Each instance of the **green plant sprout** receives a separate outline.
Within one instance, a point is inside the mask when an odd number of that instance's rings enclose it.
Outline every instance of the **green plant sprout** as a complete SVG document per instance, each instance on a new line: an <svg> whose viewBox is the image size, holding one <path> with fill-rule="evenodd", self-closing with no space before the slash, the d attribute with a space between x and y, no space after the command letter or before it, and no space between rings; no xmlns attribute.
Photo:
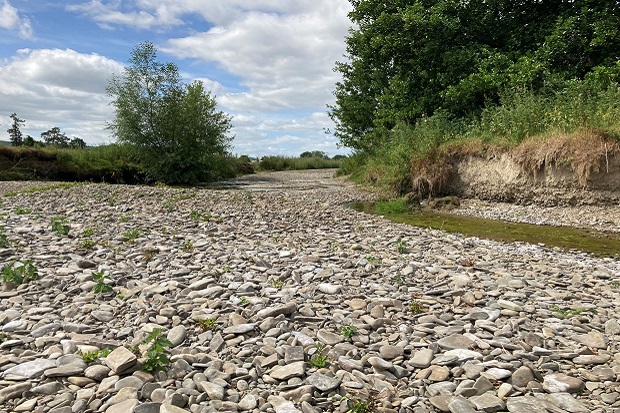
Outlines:
<svg viewBox="0 0 620 413"><path fill-rule="evenodd" d="M96 283L92 289L93 293L98 294L103 294L108 293L113 291L113 287L105 282L108 278L103 271L99 271L101 272L96 272L92 274L92 278Z"/></svg>
<svg viewBox="0 0 620 413"><path fill-rule="evenodd" d="M218 327L217 322L217 317L211 317L213 318L201 319L194 319L194 321L197 325L203 332L206 331L213 331L217 330Z"/></svg>
<svg viewBox="0 0 620 413"><path fill-rule="evenodd" d="M57 216L59 217L53 217L51 221L51 230L59 236L66 236L68 235L70 230L70 226L66 217L61 217Z"/></svg>
<svg viewBox="0 0 620 413"><path fill-rule="evenodd" d="M21 263L15 263L5 265L2 270L2 281L6 283L12 283L20 285L27 282L34 281L38 279L38 271L34 265L32 260L26 260Z"/></svg>
<svg viewBox="0 0 620 413"><path fill-rule="evenodd" d="M144 370L148 372L153 372L165 369L171 362L166 353L166 348L172 347L172 343L163 335L163 329L154 329L141 344L146 345L150 344L150 345L146 352L146 358L142 365Z"/></svg>
<svg viewBox="0 0 620 413"><path fill-rule="evenodd" d="M331 360L324 352L325 346L322 342L317 342L315 346L316 351L308 362L310 364L314 366L319 368L323 368L327 366Z"/></svg>
<svg viewBox="0 0 620 413"><path fill-rule="evenodd" d="M349 326L342 326L341 330L346 339L350 339L354 336L358 334L358 333L357 329L353 326L347 325Z"/></svg>

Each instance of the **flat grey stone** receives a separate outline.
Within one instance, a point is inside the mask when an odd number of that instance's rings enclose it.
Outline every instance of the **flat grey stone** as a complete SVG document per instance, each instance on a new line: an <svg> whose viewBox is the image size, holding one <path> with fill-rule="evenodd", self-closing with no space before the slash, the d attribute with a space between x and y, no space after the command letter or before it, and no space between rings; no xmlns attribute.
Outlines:
<svg viewBox="0 0 620 413"><path fill-rule="evenodd" d="M321 374L317 372L308 377L305 381L309 384L312 385L322 392L328 392L335 389L339 386L341 382L339 379L327 376L328 375Z"/></svg>
<svg viewBox="0 0 620 413"><path fill-rule="evenodd" d="M254 323L249 323L245 324L241 324L228 327L223 330L224 335L225 334L243 334L254 331L256 328L256 324Z"/></svg>
<svg viewBox="0 0 620 413"><path fill-rule="evenodd" d="M126 348L121 346L112 351L105 359L105 362L107 366L118 374L119 374L133 367L137 364L137 358L135 354Z"/></svg>
<svg viewBox="0 0 620 413"><path fill-rule="evenodd" d="M172 328L167 334L167 339L172 343L172 347L176 347L185 341L187 333L185 326L179 325Z"/></svg>
<svg viewBox="0 0 620 413"><path fill-rule="evenodd" d="M441 347L448 350L461 349L470 349L474 344L474 342L468 338L460 334L453 334L438 340L437 344Z"/></svg>
<svg viewBox="0 0 620 413"><path fill-rule="evenodd" d="M302 361L298 361L287 365L274 367L269 374L272 378L279 380L287 380L292 377L296 377L303 376L305 369L305 365L306 363Z"/></svg>
<svg viewBox="0 0 620 413"><path fill-rule="evenodd" d="M581 380L577 378L566 375L561 373L554 374L548 375L544 377L543 386L544 390L550 393L576 393L584 389L585 383Z"/></svg>
<svg viewBox="0 0 620 413"><path fill-rule="evenodd" d="M415 367L421 368L425 368L429 367L433 359L434 355L434 351L430 349L422 349L415 352L412 357L408 363L409 364Z"/></svg>
<svg viewBox="0 0 620 413"><path fill-rule="evenodd" d="M475 405L477 409L487 412L494 412L502 410L506 407L505 402L500 399L492 392L488 392L481 395L469 398L469 401Z"/></svg>
<svg viewBox="0 0 620 413"><path fill-rule="evenodd" d="M288 315L292 314L297 311L297 305L294 301L281 306L270 307L260 310L256 315L256 319L261 320L270 317L276 317L279 315Z"/></svg>
<svg viewBox="0 0 620 413"><path fill-rule="evenodd" d="M30 379L41 376L45 370L51 369L56 367L56 361L52 360L44 359L38 359L31 361L22 363L8 369L3 373L4 377L11 376L15 376L22 377L25 379Z"/></svg>

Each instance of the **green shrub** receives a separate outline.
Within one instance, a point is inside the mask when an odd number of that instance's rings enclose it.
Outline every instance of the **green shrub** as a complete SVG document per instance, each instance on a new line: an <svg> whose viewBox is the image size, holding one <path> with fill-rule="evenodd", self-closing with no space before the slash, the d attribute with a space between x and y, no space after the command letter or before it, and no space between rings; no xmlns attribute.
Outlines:
<svg viewBox="0 0 620 413"><path fill-rule="evenodd" d="M54 217L51 221L51 230L59 236L66 236L68 235L70 230L70 226L66 217Z"/></svg>
<svg viewBox="0 0 620 413"><path fill-rule="evenodd" d="M154 329L141 344L145 345L150 344L149 348L147 349L145 361L143 363L144 370L148 372L163 370L171 363L166 353L166 348L172 347L172 343L167 338L163 336L163 329Z"/></svg>

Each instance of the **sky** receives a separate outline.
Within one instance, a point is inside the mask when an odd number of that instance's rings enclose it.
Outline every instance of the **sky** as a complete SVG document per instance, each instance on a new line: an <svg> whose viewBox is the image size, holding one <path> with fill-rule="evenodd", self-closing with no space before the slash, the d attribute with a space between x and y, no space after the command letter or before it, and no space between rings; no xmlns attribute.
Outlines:
<svg viewBox="0 0 620 413"><path fill-rule="evenodd" d="M78 136L91 145L115 142L106 125L114 119L114 110L104 90L113 74L121 75L132 49L142 42L151 40L158 49L158 61L176 63L186 83L200 79L216 98L218 109L233 116L233 153L253 156L276 155L296 156L305 151L321 150L331 156L348 151L337 146L337 138L324 131L334 128L327 114L327 105L333 103L335 83L342 78L333 71L336 61L344 61L346 35L351 24L347 16L351 6L348 0L72 0L58 1L36 0L0 0L0 140L7 140L12 112L27 122L21 130L39 140L41 133L57 126L70 137Z"/></svg>

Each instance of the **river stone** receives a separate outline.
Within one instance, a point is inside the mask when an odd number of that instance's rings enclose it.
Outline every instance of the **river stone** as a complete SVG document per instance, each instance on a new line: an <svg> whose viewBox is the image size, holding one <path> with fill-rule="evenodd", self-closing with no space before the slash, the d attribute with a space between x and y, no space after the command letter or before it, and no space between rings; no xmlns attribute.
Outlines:
<svg viewBox="0 0 620 413"><path fill-rule="evenodd" d="M168 332L166 337L171 342L172 347L176 347L184 342L187 334L186 328L182 324L174 327Z"/></svg>
<svg viewBox="0 0 620 413"><path fill-rule="evenodd" d="M20 377L24 379L30 379L41 376L43 372L49 369L56 367L56 361L53 360L41 359L31 361L22 363L8 369L4 373L4 377L15 376Z"/></svg>
<svg viewBox="0 0 620 413"><path fill-rule="evenodd" d="M137 364L137 358L135 354L126 348L121 346L112 351L105 359L105 362L107 366L118 374L122 373L127 370L131 368Z"/></svg>
<svg viewBox="0 0 620 413"><path fill-rule="evenodd" d="M188 411L180 407L175 406L170 404L161 404L160 408L159 413L188 413Z"/></svg>
<svg viewBox="0 0 620 413"><path fill-rule="evenodd" d="M502 410L506 407L505 403L500 399L492 392L488 392L478 396L469 397L469 401L475 405L477 409L487 412L494 412Z"/></svg>
<svg viewBox="0 0 620 413"><path fill-rule="evenodd" d="M269 374L272 377L277 380L287 380L292 377L296 377L303 376L305 369L305 365L306 363L302 361L298 361L287 365L274 367Z"/></svg>
<svg viewBox="0 0 620 413"><path fill-rule="evenodd" d="M269 307L261 310L256 314L256 318L260 320L265 319L269 317L276 317L280 315L289 315L295 313L297 310L297 305L294 301L281 306Z"/></svg>
<svg viewBox="0 0 620 413"><path fill-rule="evenodd" d="M225 334L244 334L255 330L256 324L254 323L250 323L246 324L240 324L231 326L224 329L223 332Z"/></svg>
<svg viewBox="0 0 620 413"><path fill-rule="evenodd" d="M148 403L143 403L139 405L134 408L133 413L160 413L160 411L161 403L146 402Z"/></svg>
<svg viewBox="0 0 620 413"><path fill-rule="evenodd" d="M292 402L288 401L283 398L279 396L268 396L268 402L274 407L275 413L303 413L299 410L298 410Z"/></svg>
<svg viewBox="0 0 620 413"><path fill-rule="evenodd" d="M433 350L429 349L422 349L415 352L412 357L408 363L409 364L415 367L422 368L427 368L431 363L435 354Z"/></svg>
<svg viewBox="0 0 620 413"><path fill-rule="evenodd" d="M583 335L575 335L574 338L576 341L590 348L605 349L607 348L606 340L604 336L600 333L596 331L592 331L587 334Z"/></svg>
<svg viewBox="0 0 620 413"><path fill-rule="evenodd" d="M554 393L552 394L546 395L546 399L555 405L564 410L570 413L589 413L591 410L587 408L581 403L578 401L571 395L567 393Z"/></svg>
<svg viewBox="0 0 620 413"><path fill-rule="evenodd" d="M322 392L328 392L335 389L340 385L341 381L337 379L317 372L308 377L305 381L309 384L312 385Z"/></svg>
<svg viewBox="0 0 620 413"><path fill-rule="evenodd" d="M252 410L257 407L258 403L256 398L253 394L249 393L251 394L247 394L239 401L238 405L240 410L245 411Z"/></svg>
<svg viewBox="0 0 620 413"><path fill-rule="evenodd" d="M404 355L404 347L400 346L388 345L384 345L380 347L379 352L380 356L384 359L390 360Z"/></svg>
<svg viewBox="0 0 620 413"><path fill-rule="evenodd" d="M527 385L530 381L534 380L534 376L532 370L525 366L521 366L511 375L510 383L516 387L523 388L527 387Z"/></svg>
<svg viewBox="0 0 620 413"><path fill-rule="evenodd" d="M317 338L324 343L328 345L335 345L342 342L343 341L343 337L337 334L322 329L317 332Z"/></svg>
<svg viewBox="0 0 620 413"><path fill-rule="evenodd" d="M448 403L448 408L451 413L475 413L476 409L473 403L461 396L456 396Z"/></svg>
<svg viewBox="0 0 620 413"><path fill-rule="evenodd" d="M552 374L544 377L543 386L544 390L550 393L577 393L585 388L585 383L579 379L574 377L568 376L559 372L558 374Z"/></svg>
<svg viewBox="0 0 620 413"><path fill-rule="evenodd" d="M520 397L511 397L507 399L506 404L507 409L511 413L548 413L547 409L543 405L541 401L532 396L522 396Z"/></svg>
<svg viewBox="0 0 620 413"><path fill-rule="evenodd" d="M603 364L609 361L611 357L610 355L581 355L572 359L573 363L580 365L588 365Z"/></svg>
<svg viewBox="0 0 620 413"><path fill-rule="evenodd" d="M223 400L225 393L224 387L218 384L206 381L204 381L199 384L211 400Z"/></svg>
<svg viewBox="0 0 620 413"><path fill-rule="evenodd" d="M461 349L470 349L474 344L474 342L468 338L460 334L453 334L438 340L437 344L441 347L448 350Z"/></svg>

